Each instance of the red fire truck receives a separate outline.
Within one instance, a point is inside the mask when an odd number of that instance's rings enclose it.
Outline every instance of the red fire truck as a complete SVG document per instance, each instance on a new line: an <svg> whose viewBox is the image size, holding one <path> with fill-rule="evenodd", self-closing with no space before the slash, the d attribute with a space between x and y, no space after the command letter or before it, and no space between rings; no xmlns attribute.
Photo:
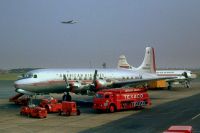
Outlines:
<svg viewBox="0 0 200 133"><path fill-rule="evenodd" d="M80 115L80 110L78 109L77 108L76 102L70 101L72 102L68 101L63 101L62 103L62 107L60 111L59 109L59 115L72 116Z"/></svg>
<svg viewBox="0 0 200 133"><path fill-rule="evenodd" d="M192 130L192 126L179 126L176 125L169 127L168 130L167 130L162 133L192 133L193 131Z"/></svg>
<svg viewBox="0 0 200 133"><path fill-rule="evenodd" d="M23 106L20 111L20 114L23 115L34 117L41 118L46 118L47 116L47 110L44 108L38 106L30 105L28 106Z"/></svg>
<svg viewBox="0 0 200 133"><path fill-rule="evenodd" d="M148 93L147 93L145 88L122 88L118 89L107 89L97 92L93 100L93 109L98 110L96 111L101 111L116 112L114 111L129 109L142 108L145 106L150 105L151 103Z"/></svg>
<svg viewBox="0 0 200 133"><path fill-rule="evenodd" d="M62 109L62 103L59 103L58 100L52 97L49 99L44 99L40 102L39 106L45 108L46 108L47 112L50 113L55 112L53 113L58 112L60 112L58 111Z"/></svg>

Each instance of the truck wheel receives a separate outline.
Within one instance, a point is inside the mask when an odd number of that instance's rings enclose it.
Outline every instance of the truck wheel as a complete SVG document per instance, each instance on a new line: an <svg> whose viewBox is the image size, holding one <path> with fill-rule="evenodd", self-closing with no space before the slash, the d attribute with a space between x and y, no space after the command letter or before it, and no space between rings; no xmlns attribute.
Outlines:
<svg viewBox="0 0 200 133"><path fill-rule="evenodd" d="M80 111L81 110L77 109L77 115L80 115Z"/></svg>
<svg viewBox="0 0 200 133"><path fill-rule="evenodd" d="M47 113L50 113L50 110L47 104L45 107L45 108L47 111Z"/></svg>
<svg viewBox="0 0 200 133"><path fill-rule="evenodd" d="M62 111L60 109L59 111L59 115L62 115Z"/></svg>
<svg viewBox="0 0 200 133"><path fill-rule="evenodd" d="M96 113L102 113L102 110L98 109L94 111L96 111Z"/></svg>
<svg viewBox="0 0 200 133"><path fill-rule="evenodd" d="M20 111L20 115L23 115L22 111L21 113Z"/></svg>
<svg viewBox="0 0 200 133"><path fill-rule="evenodd" d="M68 112L68 110L65 114L66 116L70 116L71 112Z"/></svg>
<svg viewBox="0 0 200 133"><path fill-rule="evenodd" d="M110 113L114 113L115 111L115 106L114 105L110 105L109 110Z"/></svg>

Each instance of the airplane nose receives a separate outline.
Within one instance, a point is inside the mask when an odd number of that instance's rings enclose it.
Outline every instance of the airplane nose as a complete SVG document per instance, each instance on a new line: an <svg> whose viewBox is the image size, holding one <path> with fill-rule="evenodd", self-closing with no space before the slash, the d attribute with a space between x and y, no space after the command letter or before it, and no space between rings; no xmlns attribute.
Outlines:
<svg viewBox="0 0 200 133"><path fill-rule="evenodd" d="M14 82L14 86L17 90L19 87L19 82L17 81Z"/></svg>
<svg viewBox="0 0 200 133"><path fill-rule="evenodd" d="M14 87L17 89L18 87L19 89L18 84L14 83Z"/></svg>

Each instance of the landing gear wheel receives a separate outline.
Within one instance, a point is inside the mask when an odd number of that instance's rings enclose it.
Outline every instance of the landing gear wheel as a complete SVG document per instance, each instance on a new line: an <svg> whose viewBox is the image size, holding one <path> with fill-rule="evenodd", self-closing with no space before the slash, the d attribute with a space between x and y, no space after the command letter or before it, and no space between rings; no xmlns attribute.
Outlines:
<svg viewBox="0 0 200 133"><path fill-rule="evenodd" d="M170 89L173 87L169 86L167 88L168 90L172 90Z"/></svg>
<svg viewBox="0 0 200 133"><path fill-rule="evenodd" d="M168 90L171 90L172 88L172 86L168 86Z"/></svg>
<svg viewBox="0 0 200 133"><path fill-rule="evenodd" d="M172 82L168 82L168 90L171 90L172 88Z"/></svg>
<svg viewBox="0 0 200 133"><path fill-rule="evenodd" d="M190 83L186 81L185 83L185 87L188 88L190 88Z"/></svg>

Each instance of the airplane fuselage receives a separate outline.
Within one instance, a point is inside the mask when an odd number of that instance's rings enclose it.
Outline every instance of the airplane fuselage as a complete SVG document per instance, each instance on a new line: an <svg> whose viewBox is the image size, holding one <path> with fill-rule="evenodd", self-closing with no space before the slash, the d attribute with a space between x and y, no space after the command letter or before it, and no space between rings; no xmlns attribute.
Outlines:
<svg viewBox="0 0 200 133"><path fill-rule="evenodd" d="M176 77L178 79L182 79L192 78L192 72L187 70L157 70L156 73L158 76L165 76ZM186 78L186 74L185 76L184 73L187 74L187 78Z"/></svg>
<svg viewBox="0 0 200 133"><path fill-rule="evenodd" d="M145 73L144 73L140 71L133 71L118 69L37 69L39 70L34 70L29 72L25 74L24 78L20 79L15 82L15 87L17 92L22 93L24 93L21 91L28 91L38 93L61 93L65 91L67 91L66 88L66 83L63 77L65 75L67 80L71 86L72 85L75 89L72 91L78 92L80 88L81 89L83 89L87 85L92 83L95 70L98 70L97 79L103 80L106 85L110 84L115 81L131 80L135 79L144 78L151 78L156 76L155 74Z"/></svg>
<svg viewBox="0 0 200 133"><path fill-rule="evenodd" d="M196 75L191 72L192 71L186 70L157 70L156 73L158 76L163 76L174 77L174 79L169 79L165 80L167 81L169 85L168 88L171 88L172 84L178 84L180 83L184 85L185 87L190 88L190 81L195 78L196 78Z"/></svg>

